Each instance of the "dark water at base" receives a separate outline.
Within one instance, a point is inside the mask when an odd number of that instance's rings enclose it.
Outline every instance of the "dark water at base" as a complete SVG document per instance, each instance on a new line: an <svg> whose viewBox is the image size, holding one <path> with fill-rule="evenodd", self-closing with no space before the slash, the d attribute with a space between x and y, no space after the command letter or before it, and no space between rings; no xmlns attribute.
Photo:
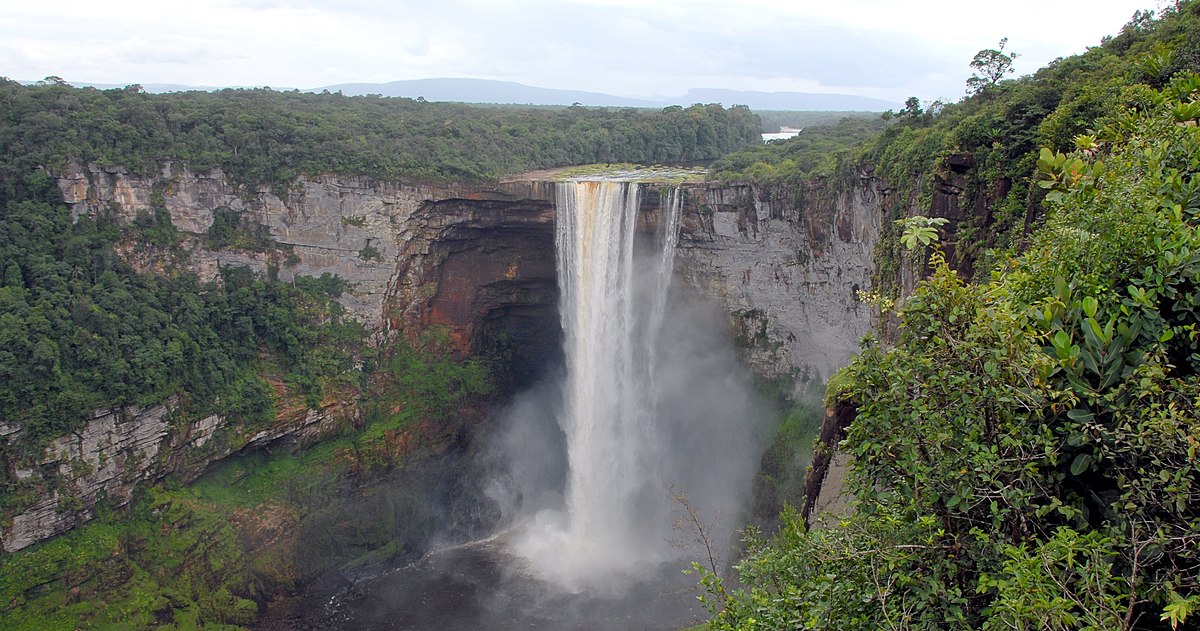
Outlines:
<svg viewBox="0 0 1200 631"><path fill-rule="evenodd" d="M335 631L462 631L522 629L568 631L665 631L690 626L702 622L705 611L698 601L694 577L682 574L683 562L652 569L634 579L614 579L603 587L612 594L566 592L514 569L521 565L494 542L477 542L434 552L419 562L361 581L337 595L311 598L292 605L290 613L267 620L260 629L280 630L285 629Z"/></svg>

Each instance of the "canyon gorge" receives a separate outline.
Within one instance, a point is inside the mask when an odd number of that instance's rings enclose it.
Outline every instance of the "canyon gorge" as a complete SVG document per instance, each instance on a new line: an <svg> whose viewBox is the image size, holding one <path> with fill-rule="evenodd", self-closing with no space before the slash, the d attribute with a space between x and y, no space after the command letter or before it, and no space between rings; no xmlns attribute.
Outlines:
<svg viewBox="0 0 1200 631"><path fill-rule="evenodd" d="M119 168L76 165L54 176L74 216L112 212L128 223L158 200L187 239L191 267L204 279L215 278L219 266L245 266L280 276L335 274L351 284L339 301L378 339L415 334L430 326L445 327L457 351L465 355L502 340L510 350L510 372L526 383L560 351L554 263L555 188L552 180L517 177L492 185L406 184L340 176L300 178L284 193L239 187L217 171L201 174L167 163L156 178L134 177ZM870 309L855 293L869 287L885 194L877 180L867 175L842 191L764 189L748 184L682 183L680 231L674 273L687 288L720 301L746 362L762 377L785 380L795 392L822 381L847 360L871 325ZM17 478L54 474L59 490L38 498L0 529L4 550L17 550L89 520L98 497L121 506L139 484L174 475L190 481L220 458L257 449L311 444L361 413L352 401L328 395L315 410L283 410L269 428L243 434L217 417L174 419L171 405L98 411L82 431L55 439L36 466L16 471ZM201 238L219 212L232 210L266 229L276 250L210 250ZM659 197L674 185L648 182L638 216L638 230L652 230L659 220ZM0 426L0 434L14 438L15 428ZM126 254L137 265L137 251ZM294 259L283 262L284 248Z"/></svg>

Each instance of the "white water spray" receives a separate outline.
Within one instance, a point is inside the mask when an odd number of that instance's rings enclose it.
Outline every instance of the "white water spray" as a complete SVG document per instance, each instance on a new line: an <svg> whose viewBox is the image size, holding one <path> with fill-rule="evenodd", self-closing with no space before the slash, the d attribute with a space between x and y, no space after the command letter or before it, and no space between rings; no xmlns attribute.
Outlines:
<svg viewBox="0 0 1200 631"><path fill-rule="evenodd" d="M519 549L540 573L570 588L588 576L630 569L639 564L662 560L670 509L660 469L662 432L656 428L654 373L657 334L663 325L680 209L678 190L664 204L658 254L649 260L639 257L635 266L634 240L640 196L639 185L627 182L567 182L557 184L556 256L566 364L562 414L559 421L566 438L569 467L564 512L543 512L528 529Z"/></svg>
<svg viewBox="0 0 1200 631"><path fill-rule="evenodd" d="M615 575L633 576L653 565L678 558L682 552L669 543L681 535L671 529L677 507L669 495L672 487L688 494L690 500L711 510L708 519L737 520L758 452L752 433L756 407L746 390L726 335L707 309L694 305L685 312L668 300L683 196L678 188L662 194L657 235L637 233L640 189L636 182L563 182L557 185L556 254L565 363L559 424L565 438L567 467L562 510L546 509L528 518L512 537L512 550L528 561L535 574L571 591L593 590ZM523 447L513 459L537 459L535 447Z"/></svg>

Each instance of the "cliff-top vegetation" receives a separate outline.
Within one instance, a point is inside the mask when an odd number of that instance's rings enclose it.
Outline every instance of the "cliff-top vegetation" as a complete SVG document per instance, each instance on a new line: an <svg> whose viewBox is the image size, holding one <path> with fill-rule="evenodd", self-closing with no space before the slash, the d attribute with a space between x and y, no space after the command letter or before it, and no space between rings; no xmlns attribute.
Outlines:
<svg viewBox="0 0 1200 631"><path fill-rule="evenodd" d="M834 127L811 127L794 138L726 156L713 164L714 175L722 179L748 179L763 183L797 183L821 179L834 186L857 180L859 175L878 176L890 193L892 215L883 222L885 233L877 257L880 268L876 289L895 297L901 256L893 221L911 212L934 216L945 210L930 208L938 186L962 187L954 228L954 246L946 254L952 267L984 280L991 264L1026 247L1026 235L1040 224L1046 212L1042 204L1046 192L1038 186L1034 172L1041 147L1063 152L1075 149L1075 137L1099 130L1098 120L1117 109L1137 104L1136 85L1161 88L1176 72L1200 70L1200 38L1191 23L1190 2L1164 10L1164 19L1154 19L1151 11L1138 11L1119 33L1078 55L1058 59L1029 76L979 83L976 95L951 103L910 98L904 108L871 122L860 119L845 120ZM964 59L964 74L975 68Z"/></svg>

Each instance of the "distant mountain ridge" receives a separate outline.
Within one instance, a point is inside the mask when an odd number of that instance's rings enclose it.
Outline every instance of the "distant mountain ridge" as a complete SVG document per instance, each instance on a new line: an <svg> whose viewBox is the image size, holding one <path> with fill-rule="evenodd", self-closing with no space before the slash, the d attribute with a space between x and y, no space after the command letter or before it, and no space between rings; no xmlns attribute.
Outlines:
<svg viewBox="0 0 1200 631"><path fill-rule="evenodd" d="M352 83L332 85L310 90L315 92L325 90L352 96L375 94L383 96L415 98L421 97L431 101L449 101L475 103L551 105L571 105L577 103L588 106L646 107L686 106L696 103L721 103L725 105L746 105L755 110L840 111L881 111L900 108L901 104L880 99L852 95L819 93L742 91L713 88L693 88L683 96L660 99L639 99L594 92L534 87L514 82L480 79L437 78L375 83Z"/></svg>
<svg viewBox="0 0 1200 631"><path fill-rule="evenodd" d="M594 106L654 107L660 105L655 101L623 97L595 92L534 87L514 82L480 79L433 78L429 79L406 80L383 83L352 83L332 85L309 90L315 92L326 90L350 96L377 94L382 96L414 98L422 97L430 101L443 101L475 103L551 105L571 105L575 103Z"/></svg>
<svg viewBox="0 0 1200 631"><path fill-rule="evenodd" d="M683 96L654 99L639 99L596 92L536 87L514 82L482 79L450 78L433 78L379 83L344 83L303 90L307 92L340 92L348 97L375 94L391 97L422 98L426 100L489 104L546 105L568 106L576 103L587 106L646 107L689 106L696 103L720 103L726 106L745 105L755 110L810 111L852 111L875 112L902 108L902 104L874 98L851 95L822 93L744 91L713 88L692 88ZM145 91L157 93L195 90L214 91L223 87L141 83ZM76 87L119 88L124 85L72 82ZM276 87L282 91L292 89Z"/></svg>

